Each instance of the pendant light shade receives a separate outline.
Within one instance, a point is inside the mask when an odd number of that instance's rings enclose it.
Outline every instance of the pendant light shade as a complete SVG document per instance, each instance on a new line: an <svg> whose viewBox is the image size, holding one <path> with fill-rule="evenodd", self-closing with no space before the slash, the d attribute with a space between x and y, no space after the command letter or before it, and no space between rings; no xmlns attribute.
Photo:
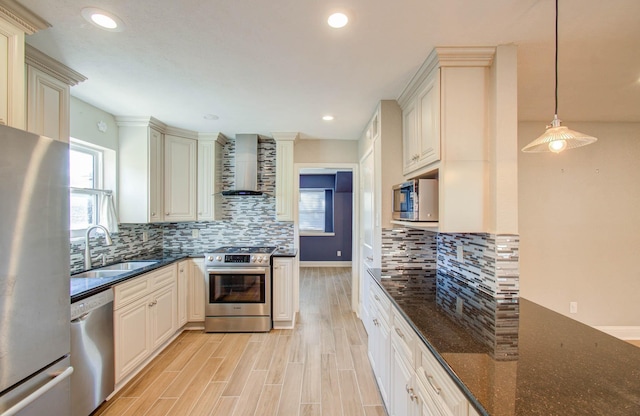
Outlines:
<svg viewBox="0 0 640 416"><path fill-rule="evenodd" d="M567 127L562 125L557 115L558 111L558 0L555 3L556 8L555 29L555 108L554 117L550 125L547 125L546 131L539 137L530 143L521 150L524 152L549 152L559 153L564 150L584 146L596 142L597 138L578 132L571 130Z"/></svg>

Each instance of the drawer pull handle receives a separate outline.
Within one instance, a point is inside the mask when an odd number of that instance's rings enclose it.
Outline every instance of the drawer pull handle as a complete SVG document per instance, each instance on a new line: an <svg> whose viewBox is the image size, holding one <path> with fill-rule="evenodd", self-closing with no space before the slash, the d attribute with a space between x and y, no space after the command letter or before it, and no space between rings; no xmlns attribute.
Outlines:
<svg viewBox="0 0 640 416"><path fill-rule="evenodd" d="M404 386L406 390L409 395L412 402L416 400L417 398L417 397L414 392L414 389L408 386L408 384Z"/></svg>
<svg viewBox="0 0 640 416"><path fill-rule="evenodd" d="M441 388L436 385L433 376L429 375L425 370L424 372L427 378L427 380L431 386L435 391L437 395L440 395L441 393Z"/></svg>
<svg viewBox="0 0 640 416"><path fill-rule="evenodd" d="M399 336L401 337L399 338L405 339L405 337L403 333L399 330L400 329L396 327L395 330L398 335Z"/></svg>
<svg viewBox="0 0 640 416"><path fill-rule="evenodd" d="M379 324L378 320L374 318L373 321L374 325L376 326L380 325Z"/></svg>

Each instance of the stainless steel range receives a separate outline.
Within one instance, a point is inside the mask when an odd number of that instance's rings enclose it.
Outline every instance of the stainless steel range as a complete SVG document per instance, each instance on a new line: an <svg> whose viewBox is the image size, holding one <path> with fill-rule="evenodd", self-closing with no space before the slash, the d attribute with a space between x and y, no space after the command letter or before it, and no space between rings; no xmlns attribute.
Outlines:
<svg viewBox="0 0 640 416"><path fill-rule="evenodd" d="M272 326L271 313L271 288L270 257L277 247L242 247L224 246L205 254L205 266L207 270L205 316L205 332L269 332Z"/></svg>

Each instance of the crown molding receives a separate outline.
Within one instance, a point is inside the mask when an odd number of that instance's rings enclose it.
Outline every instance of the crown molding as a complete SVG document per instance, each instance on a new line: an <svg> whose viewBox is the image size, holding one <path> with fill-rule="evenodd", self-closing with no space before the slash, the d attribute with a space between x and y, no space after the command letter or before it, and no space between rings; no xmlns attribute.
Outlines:
<svg viewBox="0 0 640 416"><path fill-rule="evenodd" d="M63 82L70 86L73 86L88 79L86 77L40 51L29 44L25 44L25 63L30 66L34 67Z"/></svg>
<svg viewBox="0 0 640 416"><path fill-rule="evenodd" d="M165 124L151 116L115 116L116 124L120 127L151 127L156 129L160 131L160 132L164 132L167 126Z"/></svg>
<svg viewBox="0 0 640 416"><path fill-rule="evenodd" d="M413 95L420 86L428 77L434 69L444 67L488 67L492 65L496 51L496 47L436 47L430 53L411 79L398 97L397 100L402 108L408 103Z"/></svg>
<svg viewBox="0 0 640 416"><path fill-rule="evenodd" d="M294 141L298 138L299 134L299 132L272 132L271 134L276 141Z"/></svg>
<svg viewBox="0 0 640 416"><path fill-rule="evenodd" d="M15 25L29 35L30 35L53 26L33 12L14 0L0 0L0 17Z"/></svg>
<svg viewBox="0 0 640 416"><path fill-rule="evenodd" d="M228 140L226 136L220 132L216 132L218 133L198 133L198 140L207 140L214 141L218 143L223 145L227 144Z"/></svg>

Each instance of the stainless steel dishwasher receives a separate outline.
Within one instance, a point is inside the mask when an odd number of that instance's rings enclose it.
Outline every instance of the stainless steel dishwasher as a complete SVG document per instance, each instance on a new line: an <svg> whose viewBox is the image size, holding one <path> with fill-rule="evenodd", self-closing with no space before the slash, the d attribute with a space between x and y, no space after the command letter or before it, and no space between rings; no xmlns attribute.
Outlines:
<svg viewBox="0 0 640 416"><path fill-rule="evenodd" d="M113 305L113 291L110 289L71 304L71 364L74 369L71 379L71 416L87 416L91 413L113 392L115 387Z"/></svg>

